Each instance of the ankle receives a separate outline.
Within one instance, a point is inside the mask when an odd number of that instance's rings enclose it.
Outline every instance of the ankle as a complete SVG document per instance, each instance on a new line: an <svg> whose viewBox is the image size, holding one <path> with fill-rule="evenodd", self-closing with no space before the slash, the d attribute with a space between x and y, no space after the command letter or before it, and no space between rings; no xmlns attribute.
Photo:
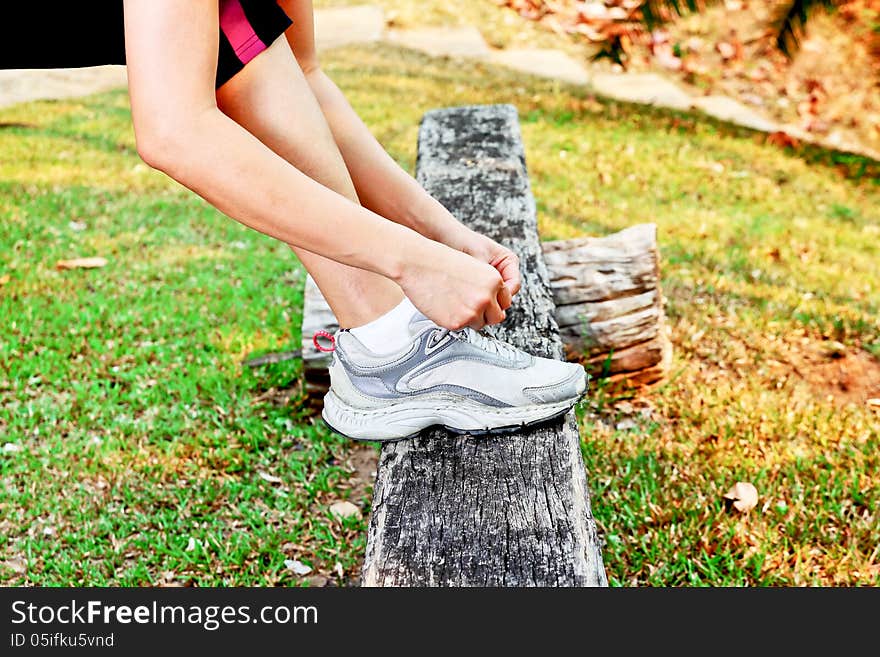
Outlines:
<svg viewBox="0 0 880 657"><path fill-rule="evenodd" d="M351 334L361 342L368 350L378 354L388 354L399 350L406 346L412 339L412 334L410 330L410 321L418 310L406 296L399 303L386 312L369 322L350 329Z"/></svg>
<svg viewBox="0 0 880 657"><path fill-rule="evenodd" d="M381 317L399 305L405 297L401 289L397 288L379 295L362 293L353 293L342 307L337 304L330 304L340 327L350 329L366 325Z"/></svg>

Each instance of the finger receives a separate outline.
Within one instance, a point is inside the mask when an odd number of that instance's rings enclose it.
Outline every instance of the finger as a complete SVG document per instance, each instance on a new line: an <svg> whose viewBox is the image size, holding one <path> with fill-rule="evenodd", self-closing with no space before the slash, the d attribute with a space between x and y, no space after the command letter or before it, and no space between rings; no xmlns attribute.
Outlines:
<svg viewBox="0 0 880 657"><path fill-rule="evenodd" d="M506 311L512 304L512 296L509 288L508 288L506 284L500 287L497 297L497 301L501 309Z"/></svg>
<svg viewBox="0 0 880 657"><path fill-rule="evenodd" d="M521 275L519 269L519 261L516 255L512 253L508 257L498 263L496 267L510 292L512 297L521 289Z"/></svg>
<svg viewBox="0 0 880 657"><path fill-rule="evenodd" d="M506 314L498 304L497 299L493 299L486 307L484 310L483 316L487 325L493 325L501 322L505 319Z"/></svg>
<svg viewBox="0 0 880 657"><path fill-rule="evenodd" d="M510 290L511 297L515 296L521 289L521 281L518 275L516 280L504 285Z"/></svg>

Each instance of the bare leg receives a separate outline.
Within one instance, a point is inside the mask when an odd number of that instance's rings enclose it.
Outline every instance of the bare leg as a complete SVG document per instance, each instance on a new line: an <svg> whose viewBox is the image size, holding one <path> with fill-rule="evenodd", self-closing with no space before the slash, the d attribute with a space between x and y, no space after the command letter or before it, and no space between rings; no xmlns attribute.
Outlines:
<svg viewBox="0 0 880 657"><path fill-rule="evenodd" d="M217 103L221 111L245 128L271 149L313 179L356 202L358 197L348 171L319 105L285 39L281 37L217 91ZM342 327L355 327L367 323L396 306L403 298L403 292L396 283L378 274L339 263L301 248L292 247L319 287Z"/></svg>

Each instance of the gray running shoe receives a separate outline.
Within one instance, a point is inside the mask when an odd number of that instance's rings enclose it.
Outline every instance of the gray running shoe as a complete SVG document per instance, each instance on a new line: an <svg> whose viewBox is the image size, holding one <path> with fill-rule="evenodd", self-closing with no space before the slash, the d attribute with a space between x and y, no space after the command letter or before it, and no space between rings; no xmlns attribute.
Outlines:
<svg viewBox="0 0 880 657"><path fill-rule="evenodd" d="M429 426L441 425L454 432L474 434L509 431L562 415L575 405L586 391L589 377L580 364L533 356L508 344L468 328L453 331L442 328L420 313L415 313L409 325L413 340L398 353L379 355L369 351L349 330L341 329L335 333L335 349L330 368L331 388L324 398L323 419L335 431L356 440L390 441L414 436Z"/></svg>

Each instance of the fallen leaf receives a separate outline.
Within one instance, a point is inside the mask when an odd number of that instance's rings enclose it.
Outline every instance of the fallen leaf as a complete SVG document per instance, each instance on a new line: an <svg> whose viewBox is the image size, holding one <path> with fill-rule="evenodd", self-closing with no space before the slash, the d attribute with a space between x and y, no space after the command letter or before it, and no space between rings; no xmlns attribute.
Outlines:
<svg viewBox="0 0 880 657"><path fill-rule="evenodd" d="M702 51L705 45L704 40L698 37L690 37L685 43L685 47L688 51L693 52L698 52Z"/></svg>
<svg viewBox="0 0 880 657"><path fill-rule="evenodd" d="M354 504L348 501L338 501L330 505L330 513L341 518L356 517L361 517L361 510Z"/></svg>
<svg viewBox="0 0 880 657"><path fill-rule="evenodd" d="M309 586L314 587L326 587L330 583L330 579L323 575L313 575L305 579Z"/></svg>
<svg viewBox="0 0 880 657"><path fill-rule="evenodd" d="M871 407L880 409L880 398L871 398L867 400L867 405Z"/></svg>
<svg viewBox="0 0 880 657"><path fill-rule="evenodd" d="M24 575L27 571L27 564L25 560L21 558L16 557L0 562L0 564L10 569L14 572L19 575Z"/></svg>
<svg viewBox="0 0 880 657"><path fill-rule="evenodd" d="M63 270L82 268L84 269L99 268L106 266L108 260L102 257L87 257L85 258L77 258L66 260L61 260L56 263L56 269Z"/></svg>
<svg viewBox="0 0 880 657"><path fill-rule="evenodd" d="M14 453L19 452L23 450L22 445L15 443L8 442L3 445L2 450L5 453Z"/></svg>
<svg viewBox="0 0 880 657"><path fill-rule="evenodd" d="M0 286L2 286L6 284L11 280L11 276L9 274L5 274L1 276L0 277Z"/></svg>
<svg viewBox="0 0 880 657"><path fill-rule="evenodd" d="M799 145L799 140L782 131L776 131L769 134L766 139L766 143L785 148L797 148Z"/></svg>
<svg viewBox="0 0 880 657"><path fill-rule="evenodd" d="M679 57L675 56L672 46L668 44L664 44L657 46L654 50L654 58L658 65L670 70L680 70L682 67L682 61Z"/></svg>
<svg viewBox="0 0 880 657"><path fill-rule="evenodd" d="M286 568L292 571L297 575L302 576L306 575L312 571L311 567L297 560L293 559L283 561Z"/></svg>
<svg viewBox="0 0 880 657"><path fill-rule="evenodd" d="M600 20L608 20L612 18L609 14L609 9L605 6L604 2L591 2L581 4L578 8L579 15L584 19L591 21Z"/></svg>
<svg viewBox="0 0 880 657"><path fill-rule="evenodd" d="M847 348L842 342L832 340L823 343L822 348L826 356L833 359L839 359L846 356Z"/></svg>
<svg viewBox="0 0 880 657"><path fill-rule="evenodd" d="M725 42L720 42L716 44L716 49L724 60L728 60L733 58L736 54L736 48L732 44Z"/></svg>
<svg viewBox="0 0 880 657"><path fill-rule="evenodd" d="M731 501L733 507L745 514L756 506L758 501L758 494L756 489L753 484L746 482L737 482L732 488L723 495L725 499Z"/></svg>
<svg viewBox="0 0 880 657"><path fill-rule="evenodd" d="M282 479L274 475L272 475L263 471L258 471L258 476L265 481L269 483L276 484L282 483Z"/></svg>

